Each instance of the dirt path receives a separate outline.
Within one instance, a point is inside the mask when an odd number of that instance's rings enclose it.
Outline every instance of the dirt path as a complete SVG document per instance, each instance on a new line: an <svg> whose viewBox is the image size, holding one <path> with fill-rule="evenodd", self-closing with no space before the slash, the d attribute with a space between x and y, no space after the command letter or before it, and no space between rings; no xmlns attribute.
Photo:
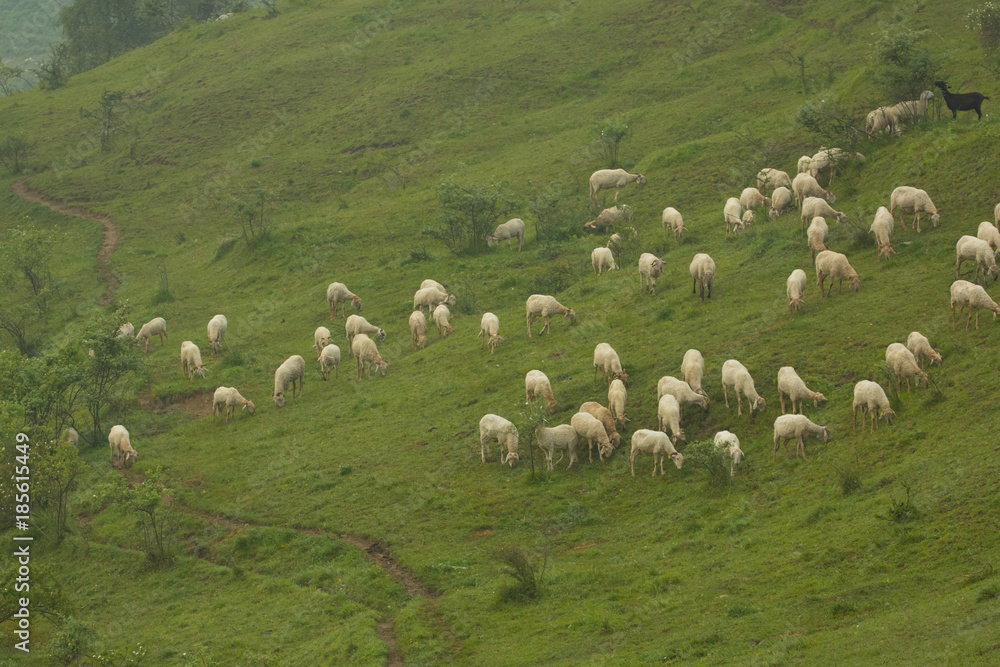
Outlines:
<svg viewBox="0 0 1000 667"><path fill-rule="evenodd" d="M14 193L23 199L40 204L60 214L101 222L103 229L102 242L97 257L99 274L106 284L105 289L99 301L99 305L103 307L110 305L114 294L120 282L113 272L110 265L110 259L121 238L121 232L114 220L109 216L92 212L82 207L70 206L48 198L43 194L29 188L26 177L12 183L11 188Z"/></svg>

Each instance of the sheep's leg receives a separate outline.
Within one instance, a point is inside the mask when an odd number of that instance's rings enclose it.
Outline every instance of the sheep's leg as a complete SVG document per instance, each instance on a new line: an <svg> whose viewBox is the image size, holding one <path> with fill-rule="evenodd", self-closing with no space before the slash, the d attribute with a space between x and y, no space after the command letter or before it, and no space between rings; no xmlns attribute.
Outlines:
<svg viewBox="0 0 1000 667"><path fill-rule="evenodd" d="M774 447L772 455L772 462L775 462L776 454L780 446L780 436L775 435L774 442Z"/></svg>
<svg viewBox="0 0 1000 667"><path fill-rule="evenodd" d="M781 414L784 415L785 413L785 394L779 390L779 397L781 408ZM792 403L793 407L793 414L794 412L794 398Z"/></svg>
<svg viewBox="0 0 1000 667"><path fill-rule="evenodd" d="M531 327L533 320L532 316L529 313L527 316L527 332L528 338L532 337Z"/></svg>
<svg viewBox="0 0 1000 667"><path fill-rule="evenodd" d="M588 437L589 460L592 464L592 460L593 440Z"/></svg>
<svg viewBox="0 0 1000 667"><path fill-rule="evenodd" d="M634 461L636 457L638 450L633 449L631 453L630 460L631 474L634 478L635 477L634 466Z"/></svg>
<svg viewBox="0 0 1000 667"><path fill-rule="evenodd" d="M856 419L858 411L858 407L854 405L853 409L852 432L856 432ZM862 416L864 417L863 413Z"/></svg>
<svg viewBox="0 0 1000 667"><path fill-rule="evenodd" d="M920 233L920 211L915 209L915 213L914 224L918 233Z"/></svg>
<svg viewBox="0 0 1000 667"><path fill-rule="evenodd" d="M798 437L798 447L801 452L803 460L807 460L807 455L806 457L804 442L803 438L800 434Z"/></svg>
<svg viewBox="0 0 1000 667"><path fill-rule="evenodd" d="M965 330L967 331L969 330L969 326L971 322L972 316L972 308L970 307L967 318L967 321ZM977 330L978 328L978 317L977 319Z"/></svg>
<svg viewBox="0 0 1000 667"><path fill-rule="evenodd" d="M728 403L728 393L727 384L723 383L725 402L727 408L729 408L730 407Z"/></svg>
<svg viewBox="0 0 1000 667"><path fill-rule="evenodd" d="M953 331L957 326L956 322L955 307L954 301L951 305L951 310L953 318Z"/></svg>
<svg viewBox="0 0 1000 667"><path fill-rule="evenodd" d="M742 416L741 409L741 393L737 386L735 389L735 393L737 398L738 406L738 416ZM748 407L752 410L752 403ZM748 402L749 404L749 397Z"/></svg>
<svg viewBox="0 0 1000 667"><path fill-rule="evenodd" d="M976 330L978 330L979 329L978 320L979 309L977 308L976 307L975 314ZM972 310L970 306L970 308L970 318Z"/></svg>
<svg viewBox="0 0 1000 667"><path fill-rule="evenodd" d="M696 294L697 278L694 278L693 280L692 287L692 294Z"/></svg>

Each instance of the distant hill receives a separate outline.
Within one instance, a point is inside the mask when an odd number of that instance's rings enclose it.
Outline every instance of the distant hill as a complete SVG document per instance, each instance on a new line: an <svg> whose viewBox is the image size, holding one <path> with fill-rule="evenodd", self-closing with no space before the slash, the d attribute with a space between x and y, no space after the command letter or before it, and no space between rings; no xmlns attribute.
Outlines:
<svg viewBox="0 0 1000 667"><path fill-rule="evenodd" d="M43 59L49 52L49 45L60 38L60 30L58 26L59 11L72 0L1 0L0 5L0 56L7 64L20 66L28 72L38 60ZM34 79L33 75L29 75L32 82Z"/></svg>

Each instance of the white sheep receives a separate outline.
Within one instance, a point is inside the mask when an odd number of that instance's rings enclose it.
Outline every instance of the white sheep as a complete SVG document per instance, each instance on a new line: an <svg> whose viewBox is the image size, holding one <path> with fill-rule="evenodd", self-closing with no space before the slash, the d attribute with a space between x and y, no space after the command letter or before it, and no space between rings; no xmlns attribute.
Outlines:
<svg viewBox="0 0 1000 667"><path fill-rule="evenodd" d="M829 203L821 198L809 196L805 198L802 204L801 217L801 228L805 230L806 220L811 220L817 217L830 218L834 218L839 222L847 222L848 216L842 211L838 211L832 208Z"/></svg>
<svg viewBox="0 0 1000 667"><path fill-rule="evenodd" d="M598 276L606 270L614 270L618 269L612 250L606 247L598 247L593 250L591 256L593 269Z"/></svg>
<svg viewBox="0 0 1000 667"><path fill-rule="evenodd" d="M964 312L965 308L969 307L966 327L967 331L975 310L976 327L978 331L978 322L979 310L984 308L990 310L994 313L994 321L1000 313L1000 306L991 299L983 287L964 280L955 280L950 289L951 299L951 308L953 319L953 330L956 326L955 313L956 306L960 306L959 312Z"/></svg>
<svg viewBox="0 0 1000 667"><path fill-rule="evenodd" d="M427 346L426 329L427 325L426 318L423 312L419 310L414 310L409 317L409 325L411 332L411 341L414 349L419 349Z"/></svg>
<svg viewBox="0 0 1000 667"><path fill-rule="evenodd" d="M564 424L549 428L545 427L543 423L539 421L535 433L536 437L535 441L540 450L545 454L547 470L553 470L553 458L555 451L560 451L560 457L554 464L560 463L568 451L570 459L567 470L577 461L576 447L578 440L578 435L572 424Z"/></svg>
<svg viewBox="0 0 1000 667"><path fill-rule="evenodd" d="M702 253L698 253L694 257L689 267L689 271L693 280L692 289L692 294L696 294L696 288L700 286L700 297L703 302L705 299L705 288L708 287L708 298L710 298L714 284L714 278L716 267L714 260L708 254Z"/></svg>
<svg viewBox="0 0 1000 667"><path fill-rule="evenodd" d="M852 289L857 292L860 288L860 278L848 261L845 255L830 250L826 250L817 254L815 262L817 277L817 283L821 290L821 297L832 295L833 279L839 279L839 293L842 293L842 285L844 278L848 279ZM829 292L824 295L824 282L827 277L831 279Z"/></svg>
<svg viewBox="0 0 1000 667"><path fill-rule="evenodd" d="M525 230L525 222L519 218L514 218L497 226L497 227L492 235L487 236L487 245L490 247L507 239L509 248L512 250L512 245L511 240L515 238L519 241L519 252L523 249Z"/></svg>
<svg viewBox="0 0 1000 667"><path fill-rule="evenodd" d="M161 348L168 339L166 328L166 323L165 319L161 317L157 317L144 324L136 336L137 340L142 339L144 343L144 351L148 353L148 349L150 340L154 335L158 335L161 342Z"/></svg>
<svg viewBox="0 0 1000 667"><path fill-rule="evenodd" d="M707 393L702 389L702 381L705 370L705 364L703 356L699 350L695 349L690 349L686 351L681 363L681 372L685 382L692 391L707 397Z"/></svg>
<svg viewBox="0 0 1000 667"><path fill-rule="evenodd" d="M642 253L638 261L641 291L647 291L651 294L655 294L656 278L662 274L664 266L663 260L650 253Z"/></svg>
<svg viewBox="0 0 1000 667"><path fill-rule="evenodd" d="M293 399L296 395L296 383L298 383L298 395L301 395L304 384L305 362L300 355L292 355L276 369L274 376L274 390L272 397L277 407L281 409L285 404L285 397L290 385L291 386Z"/></svg>
<svg viewBox="0 0 1000 667"><path fill-rule="evenodd" d="M755 214L753 210L748 210L743 213L739 226L734 230L742 232L747 229L755 220Z"/></svg>
<svg viewBox="0 0 1000 667"><path fill-rule="evenodd" d="M614 450L604 426L599 419L586 412L577 412L571 419L571 424L579 436L587 439L589 451L589 459L592 463L592 452L595 442L597 443L600 461L604 461L605 457L610 457Z"/></svg>
<svg viewBox="0 0 1000 667"><path fill-rule="evenodd" d="M733 197L728 198L724 207L724 220L726 227L726 232L736 231L743 227L743 222L742 218L743 214L742 206L739 199Z"/></svg>
<svg viewBox="0 0 1000 667"><path fill-rule="evenodd" d="M762 168L757 175L757 188L762 191L765 187L769 187L773 191L779 187L791 188L791 180L789 176L786 172L772 168Z"/></svg>
<svg viewBox="0 0 1000 667"><path fill-rule="evenodd" d="M891 239L894 228L894 221L892 216L884 206L880 206L877 212L869 231L875 235L878 251L877 261L881 259L883 254L888 261L891 254L895 252L891 244Z"/></svg>
<svg viewBox="0 0 1000 667"><path fill-rule="evenodd" d="M584 224L584 228L589 229L595 229L599 227L607 228L623 222L631 222L633 217L633 210L629 205L616 205L605 209L594 219Z"/></svg>
<svg viewBox="0 0 1000 667"><path fill-rule="evenodd" d="M830 429L826 426L821 426L816 424L803 415L799 414L790 414L777 417L774 423L774 449L772 455L772 462L781 444L793 439L797 442L796 453L796 459L800 453L803 459L807 459L805 451L804 438L810 436L820 437L824 443L830 441Z"/></svg>
<svg viewBox="0 0 1000 667"><path fill-rule="evenodd" d="M771 207L769 211L769 218L772 222L780 217L792 206L793 200L792 192L786 186L782 186L775 189L772 195L772 200Z"/></svg>
<svg viewBox="0 0 1000 667"><path fill-rule="evenodd" d="M662 226L664 230L669 228L674 234L675 239L679 242L682 241L683 232L687 231L684 225L682 216L678 210L672 207L666 207L662 214Z"/></svg>
<svg viewBox="0 0 1000 667"><path fill-rule="evenodd" d="M714 446L718 449L725 449L725 454L731 461L731 477L733 477L735 466L739 465L745 455L740 446L739 440L737 436L729 431L725 430L716 433L713 439Z"/></svg>
<svg viewBox="0 0 1000 667"><path fill-rule="evenodd" d="M934 98L934 93L929 90L925 90L921 94L919 99L900 102L890 107L890 111L897 125L903 122L915 122L925 115L929 99Z"/></svg>
<svg viewBox="0 0 1000 667"><path fill-rule="evenodd" d="M683 455L676 450L668 435L660 431L655 431L644 429L639 429L632 435L631 446L630 467L633 478L635 476L634 467L634 462L638 453L651 454L654 458L654 463L652 476L655 476L657 464L659 462L660 474L664 474L663 465L664 459L668 457L672 459L677 468L681 469L683 465Z"/></svg>
<svg viewBox="0 0 1000 667"><path fill-rule="evenodd" d="M370 380L373 366L383 376L387 375L387 364L378 352L375 342L365 334L359 333L354 338L351 345L353 354L356 359L357 365L357 379L361 381L363 373L367 367L367 376Z"/></svg>
<svg viewBox="0 0 1000 667"><path fill-rule="evenodd" d="M455 305L456 299L454 295L445 291L440 290L436 287L428 287L417 290L414 295L413 306L413 311L422 310L425 306L430 313L439 305L444 304L450 306Z"/></svg>
<svg viewBox="0 0 1000 667"><path fill-rule="evenodd" d="M825 219L819 215L813 218L807 231L807 235L808 245L811 251L813 263L817 253L827 250L825 243L828 236L828 225Z"/></svg>
<svg viewBox="0 0 1000 667"><path fill-rule="evenodd" d="M111 459L112 467L118 469L123 468L130 468L137 460L137 454L130 441L129 432L121 425L116 425L111 428L108 438L111 452Z"/></svg>
<svg viewBox="0 0 1000 667"><path fill-rule="evenodd" d="M228 324L226 316L218 313L209 322L207 326L207 331L213 354L218 354L220 348L226 333Z"/></svg>
<svg viewBox="0 0 1000 667"><path fill-rule="evenodd" d="M494 414L486 414L479 422L482 462L485 463L486 455L491 454L490 445L494 440L498 443L500 463L506 463L511 467L519 460L518 449L518 430L509 420ZM507 453L503 454L506 447Z"/></svg>
<svg viewBox="0 0 1000 667"><path fill-rule="evenodd" d="M986 241L994 251L995 254L1000 253L1000 232L994 224L988 221L984 221L979 224L977 231L977 238Z"/></svg>
<svg viewBox="0 0 1000 667"><path fill-rule="evenodd" d="M442 292L448 292L447 288L441 283L435 280L431 279L424 279L418 288L423 289L433 287L437 289Z"/></svg>
<svg viewBox="0 0 1000 667"><path fill-rule="evenodd" d="M891 107L887 107L883 106L873 110L866 116L866 133L869 139L874 139L877 134L884 131L888 131L891 136L898 136L900 132L898 125L898 121Z"/></svg>
<svg viewBox="0 0 1000 667"><path fill-rule="evenodd" d="M191 379L197 374L204 379L206 367L202 362L199 347L191 341L183 341L181 348L181 360L183 372Z"/></svg>
<svg viewBox="0 0 1000 667"><path fill-rule="evenodd" d="M661 399L663 395L669 394L674 396L682 407L687 404L695 404L701 406L703 410L708 410L710 401L704 390L695 390L686 382L670 376L664 376L658 381L657 390L657 402Z"/></svg>
<svg viewBox="0 0 1000 667"><path fill-rule="evenodd" d="M982 272L984 284L986 283L987 275L992 276L995 281L1000 273L1000 267L996 265L995 255L988 242L969 235L963 235L956 244L956 258L955 279L959 279L960 265L966 261L971 261L975 264L974 282L978 282L979 273Z"/></svg>
<svg viewBox="0 0 1000 667"><path fill-rule="evenodd" d="M928 359L932 364L941 365L943 356L931 347L929 340L919 332L915 331L910 333L907 339L907 347L914 356L922 370L925 362Z"/></svg>
<svg viewBox="0 0 1000 667"><path fill-rule="evenodd" d="M787 395L791 401L791 414L802 413L802 401L807 400L813 401L814 407L818 407L818 403L828 401L822 393L810 390L792 366L784 366L779 369L777 376L777 382L782 415L785 414L785 396ZM796 410L796 402L798 402L798 410Z"/></svg>
<svg viewBox="0 0 1000 667"><path fill-rule="evenodd" d="M658 430L666 432L669 426L670 434L675 441L679 440L686 442L686 438L683 430L680 426L680 406L676 398L670 394L666 394L659 399L657 415L658 417Z"/></svg>
<svg viewBox="0 0 1000 667"><path fill-rule="evenodd" d="M481 349L488 348L491 354L494 354L497 346L503 339L499 334L499 319L495 314L488 312L481 317L481 329L477 336L482 338L481 345Z"/></svg>
<svg viewBox="0 0 1000 667"><path fill-rule="evenodd" d="M556 411L557 403L554 397L550 382L546 375L540 370L533 369L528 372L525 377L526 404L532 406L536 399L544 398L548 405L550 414Z"/></svg>
<svg viewBox="0 0 1000 667"><path fill-rule="evenodd" d="M857 415L860 409L862 416L862 430L865 424L866 414L871 415L871 433L877 428L877 418L885 419L890 426L895 414L883 389L879 384L865 379L856 384L854 391L853 410L853 421L852 430L856 430Z"/></svg>
<svg viewBox="0 0 1000 667"><path fill-rule="evenodd" d="M67 442L74 447L78 447L79 439L80 438L79 433L75 428L71 427L67 427L64 431L62 437L63 441Z"/></svg>
<svg viewBox="0 0 1000 667"><path fill-rule="evenodd" d="M623 425L628 421L625 415L625 407L627 400L627 390L624 384L621 380L616 378L610 382L608 393L609 408L614 418L618 424Z"/></svg>
<svg viewBox="0 0 1000 667"><path fill-rule="evenodd" d="M554 297L547 295L534 294L526 300L526 313L528 337L532 338L531 326L535 319L542 317L544 324L538 335L550 330L551 318L555 315L564 315L571 323L575 323L576 317L574 310L561 305Z"/></svg>
<svg viewBox="0 0 1000 667"><path fill-rule="evenodd" d="M851 153L838 148L830 148L828 149L822 149L811 158L809 166L811 176L818 179L819 175L824 172L829 172L829 181L828 185L832 186L834 179L836 167L849 160L857 159L864 163L865 157L859 153Z"/></svg>
<svg viewBox="0 0 1000 667"><path fill-rule="evenodd" d="M252 415L256 411L253 402L246 399L233 387L225 387L223 386L216 389L213 398L213 420L216 415L223 416L226 423L234 416L237 406L240 406L242 410L246 410Z"/></svg>
<svg viewBox="0 0 1000 667"><path fill-rule="evenodd" d="M921 213L930 213L934 229L939 226L940 213L931 200L927 193L923 190L908 186L899 186L892 191L890 202L890 213L895 217L897 206L900 210L900 221L904 230L907 230L903 216L903 211L913 211L915 215L913 224L919 234L920 230L920 219Z"/></svg>
<svg viewBox="0 0 1000 667"><path fill-rule="evenodd" d="M453 328L450 324L449 320L450 316L450 309L444 304L440 304L434 309L432 318L436 325L440 337L446 337L453 332Z"/></svg>
<svg viewBox="0 0 1000 667"><path fill-rule="evenodd" d="M619 232L614 232L609 238L606 247L612 251L617 262L627 238L633 241L638 240L638 231L633 227L628 227Z"/></svg>
<svg viewBox="0 0 1000 667"><path fill-rule="evenodd" d="M771 203L771 198L764 196L756 187L747 187L742 191L739 199L742 207L746 210L761 208L765 207L770 209Z"/></svg>
<svg viewBox="0 0 1000 667"><path fill-rule="evenodd" d="M807 155L802 155L797 162L797 172L800 173L808 172L810 167L811 156Z"/></svg>
<svg viewBox="0 0 1000 667"><path fill-rule="evenodd" d="M314 348L316 351L318 360L324 347L332 342L332 336L330 331L327 327L319 326L314 332Z"/></svg>
<svg viewBox="0 0 1000 667"><path fill-rule="evenodd" d="M594 172L589 179L590 191L590 197L593 202L597 204L597 196L601 189L615 189L615 196L614 201L617 201L620 190L629 184L634 182L644 185L648 182L642 174L631 174L623 169L603 169Z"/></svg>
<svg viewBox="0 0 1000 667"><path fill-rule="evenodd" d="M722 382L727 409L729 408L728 399L728 387L734 388L738 404L738 416L742 416L741 407L741 395L747 396L751 416L755 410L762 412L766 406L766 402L756 391L753 379L748 371L741 363L734 359L729 359L722 366Z"/></svg>
<svg viewBox="0 0 1000 667"><path fill-rule="evenodd" d="M343 311L346 318L347 314L347 303L350 301L357 312L361 312L362 308L361 298L352 292L343 284L339 282L333 282L328 286L327 293L327 299L330 311L330 319L335 321L338 310L338 304L344 303Z"/></svg>
<svg viewBox="0 0 1000 667"><path fill-rule="evenodd" d="M116 338L122 339L126 339L134 337L135 332L134 327L131 323L127 322L119 327L119 332Z"/></svg>
<svg viewBox="0 0 1000 667"><path fill-rule="evenodd" d="M613 415L609 409L594 401L590 401L582 404L579 411L590 414L596 418L603 424L609 440L614 448L619 448L621 436L617 431Z"/></svg>
<svg viewBox="0 0 1000 667"><path fill-rule="evenodd" d="M910 393L910 381L913 377L918 388L928 386L928 376L919 366L913 353L902 343L891 343L887 348L885 354L886 365L895 376L897 383L897 394L901 389L901 380L905 378L907 385L907 392Z"/></svg>
<svg viewBox="0 0 1000 667"><path fill-rule="evenodd" d="M789 300L789 304L790 312L795 312L801 310L804 304L803 297L807 282L807 277L804 271L800 269L795 269L789 276L786 281L786 293Z"/></svg>
<svg viewBox="0 0 1000 667"><path fill-rule="evenodd" d="M376 337L381 341L385 341L387 336L383 329L369 323L363 316L353 314L347 318L345 325L346 338L350 344L355 336L360 333Z"/></svg>
<svg viewBox="0 0 1000 667"><path fill-rule="evenodd" d="M628 387L628 376L622 367L619 356L615 350L607 343L599 343L595 348L593 361L594 369L594 377L595 381L598 370L602 373L606 386L614 379L621 379L625 386Z"/></svg>
<svg viewBox="0 0 1000 667"><path fill-rule="evenodd" d="M799 173L793 180L792 185L792 189L797 207L801 208L806 198L811 197L821 198L831 204L836 204L836 195L821 187L814 177L807 173Z"/></svg>
<svg viewBox="0 0 1000 667"><path fill-rule="evenodd" d="M325 382L328 381L331 368L335 370L335 378L339 380L339 364L341 360L341 352L340 347L332 343L325 346L321 352L319 359L321 370L321 374Z"/></svg>

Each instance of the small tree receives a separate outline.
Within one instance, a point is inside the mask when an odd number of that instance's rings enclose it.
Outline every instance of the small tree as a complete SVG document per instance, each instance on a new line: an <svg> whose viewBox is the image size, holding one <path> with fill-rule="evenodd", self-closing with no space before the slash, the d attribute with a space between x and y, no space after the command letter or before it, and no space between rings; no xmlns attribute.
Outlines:
<svg viewBox="0 0 1000 667"><path fill-rule="evenodd" d="M81 467L77 448L68 442L58 440L49 446L43 448L39 454L34 454L35 498L40 508L52 514L55 526L55 540L60 543L65 533L67 521L69 495L75 486Z"/></svg>
<svg viewBox="0 0 1000 667"><path fill-rule="evenodd" d="M455 254L483 252L486 247L486 237L493 232L500 218L509 214L516 207L516 202L509 197L504 184L474 185L465 188L449 180L440 185L439 196L442 207L439 229L426 232L439 240Z"/></svg>
<svg viewBox="0 0 1000 667"><path fill-rule="evenodd" d="M867 72L869 76L884 92L888 101L895 102L917 99L922 91L931 87L942 64L942 58L923 45L923 39L930 34L930 30L902 30L895 27L883 29L874 43L868 58Z"/></svg>
<svg viewBox="0 0 1000 667"><path fill-rule="evenodd" d="M601 162L611 168L620 168L619 157L622 145L631 134L629 122L624 116L618 115L599 124L596 129L599 135L597 147Z"/></svg>
<svg viewBox="0 0 1000 667"><path fill-rule="evenodd" d="M34 144L21 135L8 135L0 146L0 163L12 170L15 174L20 173L24 168L29 157L34 149Z"/></svg>
<svg viewBox="0 0 1000 667"><path fill-rule="evenodd" d="M39 79L39 88L44 89L55 89L63 86L69 74L69 49L65 43L61 42L49 46L51 53L49 59L40 63L38 68L30 70Z"/></svg>
<svg viewBox="0 0 1000 667"><path fill-rule="evenodd" d="M3 250L3 260L16 273L22 275L29 285L34 296L40 296L51 279L50 262L56 238L52 232L29 225L12 231Z"/></svg>
<svg viewBox="0 0 1000 667"><path fill-rule="evenodd" d="M233 198L232 202L234 214L241 228L242 236L248 246L252 248L262 243L270 238L271 228L267 215L267 206L274 197L274 193L256 181L251 181L244 186L242 194Z"/></svg>
<svg viewBox="0 0 1000 667"><path fill-rule="evenodd" d="M127 379L142 368L142 363L137 353L133 338L119 338L119 328L126 320L126 309L121 309L112 316L100 315L83 340L87 349L93 350L93 356L88 355L83 377L85 402L92 421L95 439L100 440L104 435L101 419L102 409L112 401L121 390Z"/></svg>
<svg viewBox="0 0 1000 667"><path fill-rule="evenodd" d="M996 76L1000 73L1000 24L1000 5L991 1L988 1L969 11L966 17L968 29L975 34L984 52L983 66Z"/></svg>
<svg viewBox="0 0 1000 667"><path fill-rule="evenodd" d="M8 65L0 57L0 95L5 96L12 94L15 90L13 81L17 80L25 81L23 80L24 69L18 66Z"/></svg>
<svg viewBox="0 0 1000 667"><path fill-rule="evenodd" d="M107 484L102 488L100 496L106 501L116 502L125 509L136 513L137 527L142 535L144 549L149 559L160 562L167 562L170 558L170 538L172 530L172 517L170 509L162 500L165 495L172 493L172 489L166 487L162 472L158 467L146 472L144 481L131 488L125 477L116 473L111 473Z"/></svg>
<svg viewBox="0 0 1000 667"><path fill-rule="evenodd" d="M125 90L110 91L104 90L95 110L88 110L81 107L79 111L80 117L91 122L99 138L102 151L106 150L110 143L112 136L124 126L117 109L123 102L125 95Z"/></svg>

